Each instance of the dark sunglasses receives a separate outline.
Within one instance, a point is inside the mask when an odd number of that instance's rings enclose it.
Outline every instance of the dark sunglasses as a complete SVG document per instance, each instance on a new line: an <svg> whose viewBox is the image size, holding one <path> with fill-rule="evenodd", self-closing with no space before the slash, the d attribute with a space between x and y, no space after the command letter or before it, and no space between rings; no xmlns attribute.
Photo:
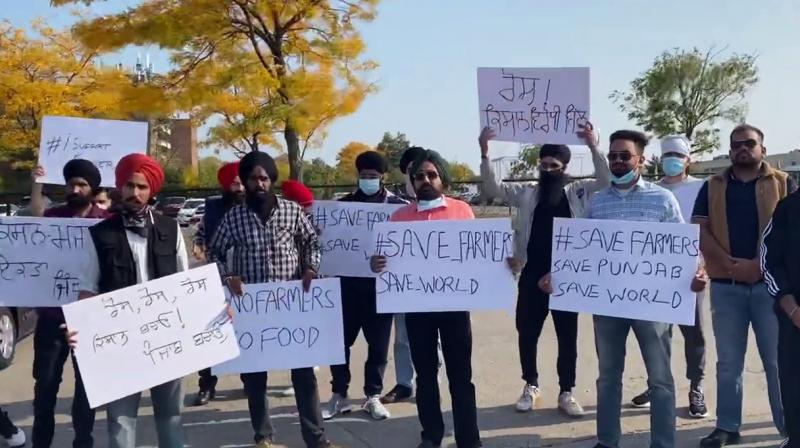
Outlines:
<svg viewBox="0 0 800 448"><path fill-rule="evenodd" d="M630 161L633 157L633 155L627 152L613 152L615 153L610 153L606 156L610 162L621 161L626 162Z"/></svg>
<svg viewBox="0 0 800 448"><path fill-rule="evenodd" d="M418 171L414 176L415 181L421 181L430 180L432 181L438 179L439 177L438 173L434 171L430 171L426 172L422 171Z"/></svg>
<svg viewBox="0 0 800 448"><path fill-rule="evenodd" d="M756 147L759 143L754 139L748 139L744 140L732 141L730 145L731 149L735 151L740 150L745 148L748 149L752 149Z"/></svg>

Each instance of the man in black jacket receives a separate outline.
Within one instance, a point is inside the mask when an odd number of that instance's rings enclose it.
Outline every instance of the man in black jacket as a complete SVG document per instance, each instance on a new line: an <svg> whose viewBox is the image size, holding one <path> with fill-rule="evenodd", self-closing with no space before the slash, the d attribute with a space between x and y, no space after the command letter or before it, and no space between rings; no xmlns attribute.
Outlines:
<svg viewBox="0 0 800 448"><path fill-rule="evenodd" d="M779 202L769 223L765 228L761 252L762 271L769 292L776 300L775 310L778 318L779 326L778 353L779 376L787 439L781 447L800 448L800 373L800 303L797 298L800 293L800 228L792 220L800 218L800 192L794 192Z"/></svg>
<svg viewBox="0 0 800 448"><path fill-rule="evenodd" d="M323 418L330 419L337 415L351 410L347 397L351 375L349 367L350 349L362 329L368 345L368 356L364 366L364 391L366 398L363 408L374 420L387 419L390 415L379 399L383 388L383 377L387 361L389 343L393 318L393 314L377 314L376 309L375 278L363 278L341 277L343 319L345 343L345 364L331 366L333 396L323 412ZM392 194L383 186L383 177L388 169L388 162L379 152L368 151L359 155L355 162L359 177L357 190L340 200L347 202L382 203L406 204L406 202Z"/></svg>

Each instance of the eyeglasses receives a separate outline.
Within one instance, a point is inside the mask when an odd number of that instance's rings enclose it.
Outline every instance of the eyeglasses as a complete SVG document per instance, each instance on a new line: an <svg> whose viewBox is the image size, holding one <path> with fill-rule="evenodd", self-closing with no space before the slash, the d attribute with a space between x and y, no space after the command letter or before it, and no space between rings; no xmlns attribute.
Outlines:
<svg viewBox="0 0 800 448"><path fill-rule="evenodd" d="M633 157L632 153L624 152L611 152L607 155L607 159L611 162L619 161L626 162L630 161Z"/></svg>
<svg viewBox="0 0 800 448"><path fill-rule="evenodd" d="M752 149L756 147L759 143L754 139L747 139L745 140L732 141L730 145L731 150L737 151L745 148L748 149Z"/></svg>
<svg viewBox="0 0 800 448"><path fill-rule="evenodd" d="M414 179L417 181L423 181L428 180L432 181L435 180L439 178L439 174L435 171L419 171L414 175Z"/></svg>

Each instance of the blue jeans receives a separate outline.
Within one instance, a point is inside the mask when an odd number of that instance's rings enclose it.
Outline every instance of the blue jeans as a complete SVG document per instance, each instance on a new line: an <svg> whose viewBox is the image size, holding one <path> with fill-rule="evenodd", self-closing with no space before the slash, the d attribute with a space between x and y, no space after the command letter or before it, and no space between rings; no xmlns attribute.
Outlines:
<svg viewBox="0 0 800 448"><path fill-rule="evenodd" d="M597 381L598 404L597 411L597 434L599 443L610 448L618 448L621 436L621 427L620 420L622 396L622 381L626 352L626 341L631 328L638 340L648 375L648 386L651 396L651 448L673 448L675 444L675 397L674 382L671 371L671 324L617 318L595 315L594 320L595 341L599 364L599 377Z"/></svg>
<svg viewBox="0 0 800 448"><path fill-rule="evenodd" d="M183 448L184 436L181 421L181 413L183 401L183 395L181 378L150 388L159 448ZM110 448L136 448L136 430L141 392L112 402L107 405L107 414Z"/></svg>
<svg viewBox="0 0 800 448"><path fill-rule="evenodd" d="M405 320L405 314L394 314L395 338L393 346L394 360L397 384L413 390L414 371L409 340ZM438 358L438 365L441 369L443 358L440 340L437 344Z"/></svg>
<svg viewBox="0 0 800 448"><path fill-rule="evenodd" d="M717 366L717 428L730 432L738 432L741 427L743 391L743 372L748 342L748 333L751 322L755 334L757 346L763 365L767 380L769 401L775 426L781 434L785 434L779 384L777 352L778 340L778 321L773 309L774 301L768 293L764 283L753 285L737 285L719 282L711 282L711 305L713 329L715 334L718 359Z"/></svg>

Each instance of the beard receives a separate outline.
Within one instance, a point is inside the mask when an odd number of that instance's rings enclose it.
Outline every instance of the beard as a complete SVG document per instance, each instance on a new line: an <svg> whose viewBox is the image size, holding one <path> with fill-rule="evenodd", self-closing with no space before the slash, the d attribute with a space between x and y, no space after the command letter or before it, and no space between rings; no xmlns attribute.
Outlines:
<svg viewBox="0 0 800 448"><path fill-rule="evenodd" d="M247 190L244 197L245 204L259 216L265 222L270 215L273 208L277 201L277 198L271 192L264 190Z"/></svg>
<svg viewBox="0 0 800 448"><path fill-rule="evenodd" d="M749 155L743 155L737 154L731 161L732 165L742 168L754 168L760 165L761 161L756 159Z"/></svg>
<svg viewBox="0 0 800 448"><path fill-rule="evenodd" d="M416 189L416 199L426 201L434 200L441 197L442 193L438 191L429 183L425 183Z"/></svg>
<svg viewBox="0 0 800 448"><path fill-rule="evenodd" d="M121 213L125 214L130 216L139 214L143 210L147 204L141 202L133 196L124 200L121 205L120 208Z"/></svg>
<svg viewBox="0 0 800 448"><path fill-rule="evenodd" d="M245 201L245 196L246 196L245 192L237 192L225 191L222 195L223 204L229 208L234 206L243 204Z"/></svg>
<svg viewBox="0 0 800 448"><path fill-rule="evenodd" d="M92 201L90 197L81 195L76 193L73 193L66 196L66 202L68 207L72 209L80 209L86 207L90 205Z"/></svg>
<svg viewBox="0 0 800 448"><path fill-rule="evenodd" d="M560 202L564 195L564 188L570 179L568 175L562 171L552 172L554 171L545 171L539 173L539 200L544 202L551 206L556 206Z"/></svg>

